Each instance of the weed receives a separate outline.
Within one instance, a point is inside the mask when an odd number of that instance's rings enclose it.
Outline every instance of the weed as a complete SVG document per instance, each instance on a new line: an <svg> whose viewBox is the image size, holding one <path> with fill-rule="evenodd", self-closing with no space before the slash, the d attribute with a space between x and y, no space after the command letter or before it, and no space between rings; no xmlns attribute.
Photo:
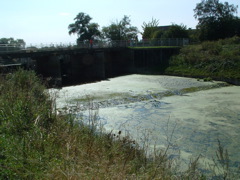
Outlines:
<svg viewBox="0 0 240 180"><path fill-rule="evenodd" d="M212 78L210 77L206 77L208 78L204 78L203 81L206 82L212 81Z"/></svg>
<svg viewBox="0 0 240 180"><path fill-rule="evenodd" d="M238 73L240 69L240 62L239 64L240 56L239 50L240 46L239 41L239 37L235 37L231 38L217 41L208 41L198 45L191 45L183 47L180 51L180 55L173 56L170 62L170 66L164 71L169 74L187 76L198 76L222 79L240 79L240 74Z"/></svg>

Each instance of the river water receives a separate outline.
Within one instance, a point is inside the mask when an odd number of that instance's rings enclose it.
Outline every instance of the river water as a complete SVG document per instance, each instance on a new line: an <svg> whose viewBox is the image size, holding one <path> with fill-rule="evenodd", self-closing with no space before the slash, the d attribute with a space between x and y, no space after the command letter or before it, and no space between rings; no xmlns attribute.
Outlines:
<svg viewBox="0 0 240 180"><path fill-rule="evenodd" d="M94 108L98 109L99 118L101 123L106 130L116 132L121 131L135 139L141 144L147 145L152 151L154 148L166 148L168 144L171 144L171 149L177 153L171 156L179 156L183 162L187 164L190 159L201 155L201 163L212 164L212 157L215 157L219 139L224 148L227 148L231 166L234 167L240 166L240 133L239 129L240 125L240 86L229 86L222 82L206 82L191 78L164 76L129 75L110 79L105 81L76 86L66 87L58 90L57 107L62 108L66 106L74 108L80 111L84 114L85 110L84 108L88 103L85 96L89 96L93 99L91 105Z"/></svg>

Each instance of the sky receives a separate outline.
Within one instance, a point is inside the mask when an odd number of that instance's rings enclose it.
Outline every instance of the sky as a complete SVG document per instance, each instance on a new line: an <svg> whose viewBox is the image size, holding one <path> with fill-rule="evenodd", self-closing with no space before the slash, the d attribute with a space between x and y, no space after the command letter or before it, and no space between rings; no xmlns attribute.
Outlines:
<svg viewBox="0 0 240 180"><path fill-rule="evenodd" d="M198 22L195 19L193 10L201 0L0 0L0 38L8 38L12 37L15 39L23 39L29 45L57 43L62 43L67 44L76 42L77 36L68 34L68 25L74 23L74 19L78 13L83 12L91 16L93 22L100 24L100 29L104 26L108 26L112 22L116 22L116 20L120 20L126 15L130 17L132 25L138 27L139 32L143 32L142 28L143 22L149 23L152 19L157 19L160 25L183 24L187 26L187 28L195 28ZM240 7L240 0L228 0L229 4L239 5L238 12ZM240 16L239 11L237 16Z"/></svg>

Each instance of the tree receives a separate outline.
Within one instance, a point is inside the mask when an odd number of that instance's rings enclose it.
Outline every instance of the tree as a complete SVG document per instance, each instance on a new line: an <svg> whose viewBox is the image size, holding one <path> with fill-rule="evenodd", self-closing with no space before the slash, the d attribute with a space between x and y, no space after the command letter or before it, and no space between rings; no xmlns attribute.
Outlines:
<svg viewBox="0 0 240 180"><path fill-rule="evenodd" d="M142 36L143 39L151 39L157 37L159 38L160 36L161 38L162 32L160 32L158 27L159 23L159 21L158 20L151 18L153 19L149 22L148 23L144 22L143 23L142 27L143 31Z"/></svg>
<svg viewBox="0 0 240 180"><path fill-rule="evenodd" d="M172 24L169 29L164 32L162 36L164 38L189 38L189 36L188 31L186 26L182 24L181 25L173 24Z"/></svg>
<svg viewBox="0 0 240 180"><path fill-rule="evenodd" d="M155 19L151 18L153 19L149 22L148 23L144 22L142 26L143 30L142 37L144 39L151 39L168 38L187 38L189 37L188 32L186 26L185 27L182 23L181 25L173 24L170 26L159 26L159 21Z"/></svg>
<svg viewBox="0 0 240 180"><path fill-rule="evenodd" d="M102 30L104 38L110 39L113 40L133 40L137 39L138 30L137 27L135 27L131 25L131 21L129 17L125 15L121 21L120 22L116 21L117 22L112 22L109 26L105 27L104 26Z"/></svg>
<svg viewBox="0 0 240 180"><path fill-rule="evenodd" d="M220 3L219 0L202 0L201 3L197 4L195 9L194 10L194 16L198 21L197 29L199 30L199 36L200 40L217 40L217 39L230 37L235 35L239 35L237 31L238 28L239 30L239 23L236 28L235 22L239 22L237 17L233 15L236 14L238 6L236 6L228 4L228 2Z"/></svg>
<svg viewBox="0 0 240 180"><path fill-rule="evenodd" d="M89 22L93 19L90 16L82 12L81 12L74 18L75 22L71 24L70 23L68 27L69 31L69 34L77 34L78 36L77 42L79 43L80 41L89 40L95 37L96 37L100 36L99 25L96 23L91 23Z"/></svg>
<svg viewBox="0 0 240 180"><path fill-rule="evenodd" d="M24 48L26 44L24 40L22 39L18 39L14 40L14 38L1 38L0 40L0 44L4 44L13 45Z"/></svg>
<svg viewBox="0 0 240 180"><path fill-rule="evenodd" d="M164 31L159 29L158 27L157 30L154 31L151 36L152 39L158 39L163 38L164 34Z"/></svg>

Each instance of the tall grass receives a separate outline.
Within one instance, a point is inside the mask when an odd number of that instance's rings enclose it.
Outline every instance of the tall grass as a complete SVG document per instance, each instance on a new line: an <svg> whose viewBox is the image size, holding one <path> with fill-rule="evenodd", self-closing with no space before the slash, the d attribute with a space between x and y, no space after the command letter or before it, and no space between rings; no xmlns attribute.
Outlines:
<svg viewBox="0 0 240 180"><path fill-rule="evenodd" d="M240 37L235 37L231 38L217 41L207 41L197 45L192 45L186 46L182 48L179 55L173 57L170 63L170 67L165 71L168 73L173 74L193 76L199 76L216 78L220 79L229 78L236 79L240 79L240 50L239 52L240 46Z"/></svg>
<svg viewBox="0 0 240 180"><path fill-rule="evenodd" d="M0 179L205 179L205 177L197 168L197 159L191 163L188 170L180 173L173 160L168 157L168 149L162 150L155 150L152 158L148 158L147 154L147 150L139 146L137 142L126 136L123 136L121 131L115 134L111 132L106 132L101 128L95 127L101 127L96 115L89 109L89 123L85 124L82 118L77 120L74 114L57 115L54 106L54 101L50 97L39 78L33 72L29 71L20 70L15 73L10 74L5 77L1 76L0 95L0 168ZM228 173L223 172L226 177L228 177ZM220 159L224 156L219 155Z"/></svg>

